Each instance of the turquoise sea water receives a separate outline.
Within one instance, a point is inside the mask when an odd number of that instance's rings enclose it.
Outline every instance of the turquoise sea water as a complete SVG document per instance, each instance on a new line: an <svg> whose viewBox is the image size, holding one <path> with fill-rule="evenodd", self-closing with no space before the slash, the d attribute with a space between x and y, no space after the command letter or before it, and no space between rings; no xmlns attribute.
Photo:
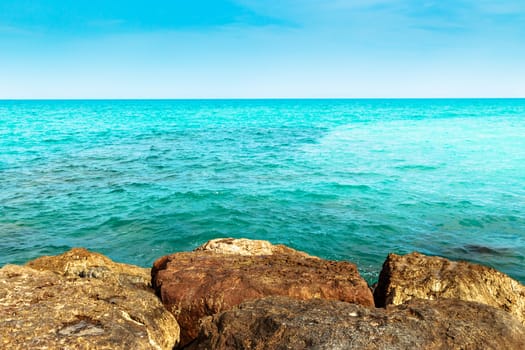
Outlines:
<svg viewBox="0 0 525 350"><path fill-rule="evenodd" d="M147 266L163 254L191 249L214 237L246 237L282 243L324 258L353 260L370 282L374 281L387 254L415 251L492 265L525 283L525 99L493 100L233 100L171 101L0 101L0 264L21 263L44 254L57 254L75 246L83 246L105 254L118 261Z"/></svg>

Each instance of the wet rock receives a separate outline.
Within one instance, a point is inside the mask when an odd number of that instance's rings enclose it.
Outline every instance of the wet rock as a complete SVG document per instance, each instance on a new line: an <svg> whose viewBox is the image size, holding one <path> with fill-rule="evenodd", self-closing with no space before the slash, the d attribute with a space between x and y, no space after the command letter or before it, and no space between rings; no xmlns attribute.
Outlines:
<svg viewBox="0 0 525 350"><path fill-rule="evenodd" d="M432 301L412 300L406 304L398 306L391 306L386 309L375 309L338 301L317 299L302 301L280 297L270 297L244 303L234 309L204 318L201 323L201 329L195 341L188 346L188 350L251 349L261 350L266 349L324 349L328 350L347 349L509 349L525 349L525 329L521 323L505 312L482 304L449 299Z"/></svg>
<svg viewBox="0 0 525 350"><path fill-rule="evenodd" d="M496 307L510 313L525 325L525 286L504 274L489 267L479 265L466 262L457 262L448 260L444 258L427 256L417 253L412 253L404 256L390 254L384 264L379 279L378 285L374 293L376 306L381 307L387 305L399 305L410 299L417 298L435 300L433 299L451 298L477 302Z"/></svg>
<svg viewBox="0 0 525 350"><path fill-rule="evenodd" d="M36 267L8 265L0 270L0 349L26 349L41 348L60 349L65 348L80 349L170 349L178 342L179 328L175 319L163 306L152 290L145 283L144 269L133 266L115 263L99 254L77 249L56 257L44 257L27 264Z"/></svg>
<svg viewBox="0 0 525 350"><path fill-rule="evenodd" d="M245 301L273 295L287 296L299 299L321 298L340 300L373 307L373 296L366 283L359 274L355 265L348 262L327 261L317 258L312 258L305 254L286 247L273 247L266 244L254 243L256 254L248 255L250 248L243 255L229 253L225 254L224 250L231 252L232 248L216 249L201 248L191 253L179 253L163 257L155 261L152 271L152 280L153 286L165 305L176 317L181 327L181 345L187 344L198 334L198 320L202 317L226 310ZM261 251L272 253L260 255ZM242 247L249 246L243 243Z"/></svg>

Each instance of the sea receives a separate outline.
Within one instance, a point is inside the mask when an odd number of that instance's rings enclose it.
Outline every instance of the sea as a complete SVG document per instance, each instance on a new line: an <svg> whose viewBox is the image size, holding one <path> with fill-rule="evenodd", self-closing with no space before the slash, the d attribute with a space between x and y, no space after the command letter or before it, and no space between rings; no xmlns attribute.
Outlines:
<svg viewBox="0 0 525 350"><path fill-rule="evenodd" d="M388 253L405 254L414 251L493 266L525 284L525 99L278 99L272 100L46 100L0 101L0 266L11 263L20 264L42 255L56 255L78 246L102 253L117 261L148 267L157 258L170 253L191 250L211 239L222 237L243 237L281 243L322 258L353 261L370 284L374 282Z"/></svg>

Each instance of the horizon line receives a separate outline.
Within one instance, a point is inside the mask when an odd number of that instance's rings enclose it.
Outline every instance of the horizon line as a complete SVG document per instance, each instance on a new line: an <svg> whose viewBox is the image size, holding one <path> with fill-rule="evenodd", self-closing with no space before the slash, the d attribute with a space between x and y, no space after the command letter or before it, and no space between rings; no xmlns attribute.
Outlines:
<svg viewBox="0 0 525 350"><path fill-rule="evenodd" d="M525 99L525 96L521 97L213 97L167 98L144 97L130 98L126 97L114 98L81 98L83 97L75 98L0 98L0 101L84 101L208 101L249 100L448 100L455 99L459 100L490 99L494 100L513 99Z"/></svg>

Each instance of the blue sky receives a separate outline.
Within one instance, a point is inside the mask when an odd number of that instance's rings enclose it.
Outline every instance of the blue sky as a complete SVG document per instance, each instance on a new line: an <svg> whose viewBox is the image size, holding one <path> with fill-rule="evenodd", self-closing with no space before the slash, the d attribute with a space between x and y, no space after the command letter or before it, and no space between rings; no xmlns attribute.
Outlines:
<svg viewBox="0 0 525 350"><path fill-rule="evenodd" d="M444 0L438 1L410 0L128 0L0 0L0 98L242 98L411 97L525 97L525 0Z"/></svg>

